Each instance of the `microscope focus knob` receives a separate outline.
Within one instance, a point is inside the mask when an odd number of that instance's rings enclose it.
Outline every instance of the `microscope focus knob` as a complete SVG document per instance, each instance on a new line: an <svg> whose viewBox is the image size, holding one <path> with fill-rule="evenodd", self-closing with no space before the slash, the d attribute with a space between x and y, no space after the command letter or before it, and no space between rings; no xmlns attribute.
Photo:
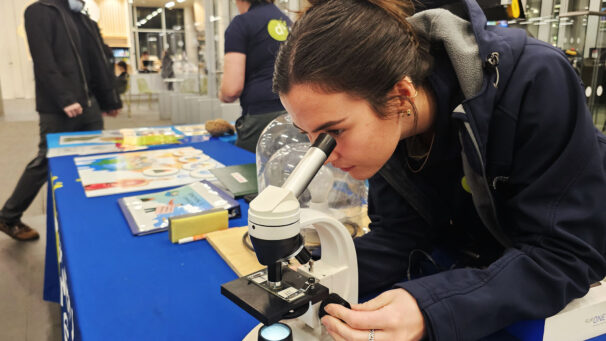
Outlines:
<svg viewBox="0 0 606 341"><path fill-rule="evenodd" d="M319 308L319 317L320 319L324 316L328 314L324 309L328 304L339 304L349 309L351 309L351 305L347 301L337 294L335 293L330 293L327 298L323 300Z"/></svg>

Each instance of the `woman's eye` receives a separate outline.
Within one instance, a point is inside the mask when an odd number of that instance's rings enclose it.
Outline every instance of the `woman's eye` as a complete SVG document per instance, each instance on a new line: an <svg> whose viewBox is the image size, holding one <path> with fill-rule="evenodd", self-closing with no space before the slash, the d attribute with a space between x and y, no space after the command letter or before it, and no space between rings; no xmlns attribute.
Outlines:
<svg viewBox="0 0 606 341"><path fill-rule="evenodd" d="M334 129L336 130L328 130L327 132L331 135L336 136L340 136L338 135L342 134L343 130L339 129Z"/></svg>

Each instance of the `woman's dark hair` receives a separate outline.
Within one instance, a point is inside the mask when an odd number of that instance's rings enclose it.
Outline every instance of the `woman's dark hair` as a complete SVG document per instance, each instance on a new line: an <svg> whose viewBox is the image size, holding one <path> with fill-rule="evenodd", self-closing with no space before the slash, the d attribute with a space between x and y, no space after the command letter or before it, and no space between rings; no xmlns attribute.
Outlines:
<svg viewBox="0 0 606 341"><path fill-rule="evenodd" d="M311 0L311 6L294 25L285 44L281 47L275 63L273 86L274 92L286 94L294 84L309 84L324 92L345 92L368 101L380 117L388 116L387 106L392 98L388 96L395 84L407 76L418 86L423 84L431 68L432 59L429 53L429 43L424 36L416 33L406 19L415 12L411 1L401 0Z"/></svg>

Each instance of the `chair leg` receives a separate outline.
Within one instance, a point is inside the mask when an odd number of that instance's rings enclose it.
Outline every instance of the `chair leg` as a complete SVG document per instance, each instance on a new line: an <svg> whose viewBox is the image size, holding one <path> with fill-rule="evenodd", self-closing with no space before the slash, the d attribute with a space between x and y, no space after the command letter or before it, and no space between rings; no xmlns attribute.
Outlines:
<svg viewBox="0 0 606 341"><path fill-rule="evenodd" d="M126 98L127 106L127 110L128 118L131 118L131 95L129 94L127 94Z"/></svg>

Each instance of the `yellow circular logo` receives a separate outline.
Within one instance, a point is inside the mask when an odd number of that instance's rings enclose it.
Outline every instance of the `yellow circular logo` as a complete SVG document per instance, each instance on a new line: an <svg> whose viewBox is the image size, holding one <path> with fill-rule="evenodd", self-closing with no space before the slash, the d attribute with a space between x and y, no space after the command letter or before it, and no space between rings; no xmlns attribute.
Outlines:
<svg viewBox="0 0 606 341"><path fill-rule="evenodd" d="M287 39L288 35L288 27L285 21L283 20L271 19L273 20L270 20L267 27L269 35L274 39L278 41L284 41Z"/></svg>
<svg viewBox="0 0 606 341"><path fill-rule="evenodd" d="M461 184L463 189L467 192L471 194L471 190L467 182L467 180L465 176L463 176L461 180Z"/></svg>

